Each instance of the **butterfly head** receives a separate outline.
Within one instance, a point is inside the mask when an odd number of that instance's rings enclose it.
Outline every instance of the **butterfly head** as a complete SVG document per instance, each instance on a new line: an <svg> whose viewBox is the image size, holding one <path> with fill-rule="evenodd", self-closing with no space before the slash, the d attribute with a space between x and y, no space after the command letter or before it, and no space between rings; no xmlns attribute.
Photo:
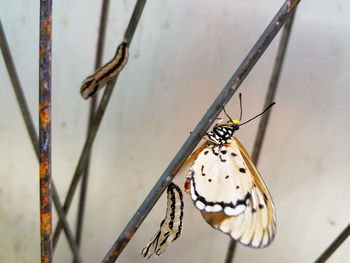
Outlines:
<svg viewBox="0 0 350 263"><path fill-rule="evenodd" d="M239 120L235 120L231 119L229 115L226 112L224 106L223 108L224 114L228 117L229 121L225 124L219 124L222 119L220 119L218 123L214 126L213 130L207 134L209 141L215 144L221 145L226 144L230 144L232 141L234 132L239 129L239 127L251 121L260 116L270 109L275 103L275 102L271 103L263 112L248 120L242 123L241 124L242 114L242 108L241 93L240 96L240 102L241 112Z"/></svg>
<svg viewBox="0 0 350 263"><path fill-rule="evenodd" d="M226 126L227 125L231 127L235 129L233 130L238 130L239 128L239 124L242 122L239 120L231 120L231 119L227 122Z"/></svg>

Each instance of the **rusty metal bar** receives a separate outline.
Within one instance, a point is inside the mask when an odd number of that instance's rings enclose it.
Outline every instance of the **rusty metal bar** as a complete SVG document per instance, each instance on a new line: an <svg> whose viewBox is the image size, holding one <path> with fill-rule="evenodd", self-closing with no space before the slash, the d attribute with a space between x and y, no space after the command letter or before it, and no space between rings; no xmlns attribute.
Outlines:
<svg viewBox="0 0 350 263"><path fill-rule="evenodd" d="M79 199L77 220L76 239L77 245L80 246L81 240L84 217L85 206L87 191L88 180L89 174L89 166L91 154L91 150L88 154L87 160L84 172L83 172L80 190L80 195ZM103 0L100 18L100 24L99 28L98 41L96 53L95 64L95 71L101 66L104 47L105 35L107 24L108 12L109 8L110 0ZM91 129L94 115L96 111L96 106L97 102L98 94L97 94L91 98L90 110L89 110L88 133L90 129Z"/></svg>
<svg viewBox="0 0 350 263"><path fill-rule="evenodd" d="M174 158L154 186L146 198L110 249L102 261L103 262L114 262L119 256L129 241L137 230L152 208L171 181L175 176L177 172L213 123L222 110L222 109L234 94L237 90L250 71L254 66L294 10L300 0L287 0L282 6L246 57L213 103Z"/></svg>
<svg viewBox="0 0 350 263"><path fill-rule="evenodd" d="M25 98L22 87L20 83L14 63L11 54L6 38L6 36L2 26L1 19L0 20L0 45L6 65L19 106L24 120L26 125L27 130L30 136L31 142L38 160L38 162L40 158L39 149L39 141L37 135ZM51 183L52 185L52 198L59 216L64 222L63 227L65 233L74 256L80 262L81 257L78 250L74 240L72 232L69 227L67 220L64 213L60 213L60 211L63 211L61 205L59 198L54 182L52 177Z"/></svg>
<svg viewBox="0 0 350 263"><path fill-rule="evenodd" d="M106 87L100 103L95 115L93 123L90 129L82 152L79 159L78 164L73 176L67 195L63 208L66 214L71 204L77 185L82 174L88 158L87 158L90 151L105 112L107 106L111 96L114 86L118 77L118 74ZM146 0L138 0L136 4L131 18L126 32L124 37L124 41L130 46L135 31L139 20L143 10ZM60 233L62 229L62 223L60 219L54 232L53 243L54 248L58 241Z"/></svg>
<svg viewBox="0 0 350 263"><path fill-rule="evenodd" d="M52 262L52 256L53 252L52 245L52 213L51 178L51 59L52 55L51 51L52 43L52 0L41 1L40 2L40 30L39 65L39 143L40 163L39 167L40 189L40 222L41 244L41 262L46 263Z"/></svg>
<svg viewBox="0 0 350 263"><path fill-rule="evenodd" d="M350 223L339 235L330 245L317 259L315 262L316 263L322 263L327 261L327 260L338 248L348 237L350 234Z"/></svg>
<svg viewBox="0 0 350 263"><path fill-rule="evenodd" d="M278 85L278 83L284 60L291 31L295 15L295 11L294 11L284 26L276 57L272 74L270 80L265 100L264 108L268 107L274 100ZM261 151L263 140L264 142L265 132L268 124L269 118L271 111L268 111L260 117L259 125L254 144L252 158L253 162L257 165ZM231 263L233 259L235 251L236 245L236 241L232 239L230 240L225 260L225 263Z"/></svg>

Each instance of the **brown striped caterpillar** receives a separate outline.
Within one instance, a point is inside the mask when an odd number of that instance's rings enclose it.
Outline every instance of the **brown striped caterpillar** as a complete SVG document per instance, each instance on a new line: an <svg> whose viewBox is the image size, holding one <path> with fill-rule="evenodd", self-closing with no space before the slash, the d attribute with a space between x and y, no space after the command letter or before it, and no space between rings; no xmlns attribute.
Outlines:
<svg viewBox="0 0 350 263"><path fill-rule="evenodd" d="M92 96L109 81L115 77L123 68L127 62L129 53L128 52L128 47L127 43L123 42L118 47L115 55L113 59L107 63L102 67L96 70L94 74L86 78L83 83L81 87L80 92L83 98L87 99Z"/></svg>
<svg viewBox="0 0 350 263"><path fill-rule="evenodd" d="M170 243L174 241L180 236L182 229L183 209L184 205L183 200L183 195L179 187L175 183L170 183L167 189L167 208L166 215L165 219L161 222L159 231L141 252L141 255L147 259L151 257L154 253L159 256L168 247Z"/></svg>

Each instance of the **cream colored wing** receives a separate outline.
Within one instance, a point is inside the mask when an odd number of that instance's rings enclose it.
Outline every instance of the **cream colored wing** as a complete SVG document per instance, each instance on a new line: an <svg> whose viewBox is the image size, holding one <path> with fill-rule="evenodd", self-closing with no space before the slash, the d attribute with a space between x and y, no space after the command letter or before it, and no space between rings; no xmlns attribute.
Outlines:
<svg viewBox="0 0 350 263"><path fill-rule="evenodd" d="M201 212L204 219L215 228L220 230L239 242L244 245L256 248L263 248L270 244L275 235L276 227L276 220L275 211L271 196L260 175L251 160L247 152L237 139L233 136L233 142L228 147L228 149L232 149L233 152L239 151L241 155L233 156L231 158L243 158L244 165L248 169L245 174L250 177L253 184L250 193L248 204L241 214L234 216L230 216L222 212L210 213L203 211Z"/></svg>
<svg viewBox="0 0 350 263"><path fill-rule="evenodd" d="M251 196L251 191L253 184L248 168L238 147L227 147L223 145L209 144L206 148L201 151L189 171L189 176L191 177L190 188L191 197L195 205L199 210L209 212L218 212L222 211L229 216L236 216L244 212L249 203Z"/></svg>

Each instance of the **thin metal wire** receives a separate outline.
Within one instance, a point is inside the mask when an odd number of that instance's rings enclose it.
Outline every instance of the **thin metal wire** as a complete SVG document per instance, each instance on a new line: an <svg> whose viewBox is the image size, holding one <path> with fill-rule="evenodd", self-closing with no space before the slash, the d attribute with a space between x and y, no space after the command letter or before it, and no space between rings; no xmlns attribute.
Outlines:
<svg viewBox="0 0 350 263"><path fill-rule="evenodd" d="M82 152L79 159L78 164L73 176L66 198L63 208L66 214L71 204L77 185L82 174L88 158L87 158L101 122L112 93L113 89L118 77L118 75L108 84L102 97L94 118L94 121L90 129ZM145 4L147 0L138 0L136 4L131 18L126 32L124 37L124 41L130 46L133 37L139 20ZM54 233L53 242L54 249L58 241L60 233L62 229L62 224L61 220L59 220Z"/></svg>
<svg viewBox="0 0 350 263"><path fill-rule="evenodd" d="M233 259L236 249L237 242L231 239L229 243L228 249L227 250L226 257L224 262L227 263L231 263Z"/></svg>
<svg viewBox="0 0 350 263"><path fill-rule="evenodd" d="M40 158L39 149L39 142L35 128L25 98L17 73L11 54L6 38L6 36L0 18L0 45L6 65L12 84L16 97L19 106L28 132L30 136L31 142L38 160L38 162ZM58 196L57 190L54 183L52 178L51 185L52 183L52 198L59 216L64 222L63 227L69 243L71 249L75 258L80 259L80 255L75 243L73 236L66 219L64 213L60 213L60 211L63 211L61 206L60 200ZM81 263L81 260L77 261Z"/></svg>
<svg viewBox="0 0 350 263"><path fill-rule="evenodd" d="M164 172L154 186L151 191L136 212L101 262L114 262L119 256L127 244L139 227L161 195L174 177L180 168L213 123L223 108L237 90L240 85L259 59L280 29L284 24L300 0L290 0L285 2L281 8L260 37L247 56L233 75L201 120Z"/></svg>
<svg viewBox="0 0 350 263"><path fill-rule="evenodd" d="M78 207L77 223L76 236L76 241L78 246L80 246L83 226L85 205L87 193L87 189L89 173L89 167L91 152L89 152L85 170L82 176L80 195ZM98 37L98 41L96 53L95 66L95 71L101 66L103 54L105 38L105 34L107 26L107 22L110 0L103 0L101 11L100 20L99 32ZM96 109L98 94L96 94L91 100L89 115L88 132L92 125L94 116Z"/></svg>
<svg viewBox="0 0 350 263"><path fill-rule="evenodd" d="M135 32L140 18L146 2L146 0L138 0L135 5L135 7L128 25L126 32L124 36L124 42L128 43L128 46L130 46ZM113 86L112 84L108 86Z"/></svg>
<svg viewBox="0 0 350 263"><path fill-rule="evenodd" d="M52 207L51 174L51 60L52 34L52 0L45 1L40 1L40 14L39 67L39 145L40 161L39 170L40 192L40 222L41 244L41 262L47 263L52 262L53 249L52 248Z"/></svg>
<svg viewBox="0 0 350 263"><path fill-rule="evenodd" d="M321 263L326 262L326 261L339 247L348 237L350 234L350 223L339 235L330 245L317 259L315 262L316 263Z"/></svg>
<svg viewBox="0 0 350 263"><path fill-rule="evenodd" d="M65 214L63 210L62 205L60 202L57 191L52 191L52 193L53 198L56 208L56 210L63 223L66 227L63 228L70 246L73 256L75 262L77 263L81 263L83 262L82 258L80 254L79 248L71 233L69 234L68 235L67 230L68 228L70 232L69 225L69 224L65 216ZM54 190L54 185L53 188Z"/></svg>
<svg viewBox="0 0 350 263"><path fill-rule="evenodd" d="M270 80L265 100L264 108L268 107L274 100L277 89L280 76L287 48L292 27L295 15L295 11L294 11L284 26L276 57L272 74ZM268 124L269 118L271 111L268 111L260 117L259 125L254 144L252 157L252 161L257 165L261 151L262 146L265 136L266 129ZM231 263L233 259L235 251L236 245L236 241L232 239L230 240L225 260L225 263Z"/></svg>
<svg viewBox="0 0 350 263"><path fill-rule="evenodd" d="M6 39L6 36L2 24L0 17L0 45L5 63L7 68L10 79L16 96L21 112L31 140L33 144L36 153L39 160L39 143L36 131L35 130L25 98L22 89L17 73L10 51L10 49ZM33 127L33 129L30 128Z"/></svg>
<svg viewBox="0 0 350 263"><path fill-rule="evenodd" d="M272 74L269 85L268 90L266 95L264 108L271 104L274 100L277 89L280 76L282 69L287 48L295 16L295 11L286 23L283 30L276 57ZM252 158L253 162L257 165L265 135L266 130L268 123L270 117L271 111L269 111L262 115L259 124L257 134L253 149Z"/></svg>

